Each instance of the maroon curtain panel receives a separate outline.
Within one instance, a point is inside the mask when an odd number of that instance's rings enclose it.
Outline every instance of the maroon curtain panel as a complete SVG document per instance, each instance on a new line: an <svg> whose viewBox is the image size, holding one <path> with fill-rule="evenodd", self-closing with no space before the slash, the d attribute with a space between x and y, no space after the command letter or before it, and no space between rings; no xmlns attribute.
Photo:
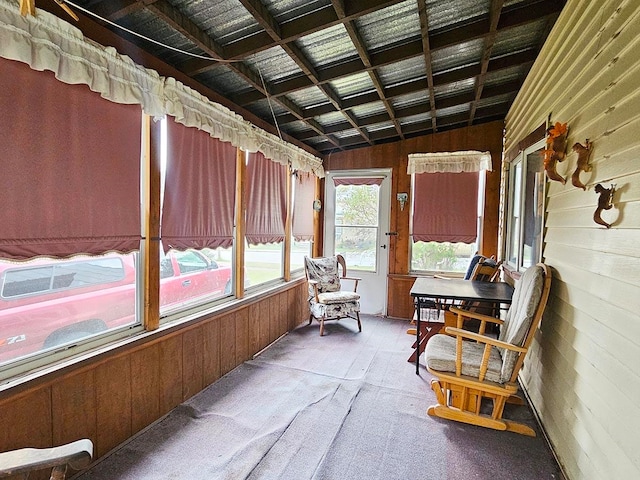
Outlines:
<svg viewBox="0 0 640 480"><path fill-rule="evenodd" d="M315 178L312 174L304 173L298 173L295 178L294 199L292 225L292 235L296 241L306 241L313 240L314 229L313 228L313 204L315 197Z"/></svg>
<svg viewBox="0 0 640 480"><path fill-rule="evenodd" d="M464 173L423 173L415 175L414 187L413 236L413 241L455 242L472 243L477 239L478 178L478 172L466 172Z"/></svg>
<svg viewBox="0 0 640 480"><path fill-rule="evenodd" d="M167 161L161 229L162 240L164 249L174 248L181 250L189 248L226 248L232 246L235 205L236 149L232 144L213 138L206 132L176 123L171 117L167 119Z"/></svg>
<svg viewBox="0 0 640 480"><path fill-rule="evenodd" d="M116 104L104 99L84 85L69 85L56 80L52 73L32 70L26 64L0 58L0 130L2 134L0 145L0 193L2 200L0 211L0 257L23 259L39 256L65 257L77 253L99 254L109 251L128 252L140 248L140 172L141 106Z"/></svg>
<svg viewBox="0 0 640 480"><path fill-rule="evenodd" d="M284 241L286 210L286 181L287 167L265 158L261 152L250 154L246 172L246 185L247 205L245 235L247 242L252 245L271 243L279 243Z"/></svg>

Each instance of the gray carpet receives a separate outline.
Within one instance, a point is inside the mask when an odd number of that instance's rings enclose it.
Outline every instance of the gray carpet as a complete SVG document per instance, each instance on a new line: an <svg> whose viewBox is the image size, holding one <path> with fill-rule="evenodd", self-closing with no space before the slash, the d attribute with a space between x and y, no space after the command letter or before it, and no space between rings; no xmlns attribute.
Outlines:
<svg viewBox="0 0 640 480"><path fill-rule="evenodd" d="M548 479L561 478L558 468L541 434L533 438L427 417L426 407L436 401L429 386L430 376L423 368L421 376L415 375L415 366L407 362L413 338L406 334L407 322L363 315L363 332L358 334L355 322L349 319L327 323L324 337L318 336L318 324L299 327L252 360L240 366L103 459L78 478L84 480L241 479L329 479L333 480L364 479ZM506 416L517 417L533 426L534 422L528 407L511 407Z"/></svg>

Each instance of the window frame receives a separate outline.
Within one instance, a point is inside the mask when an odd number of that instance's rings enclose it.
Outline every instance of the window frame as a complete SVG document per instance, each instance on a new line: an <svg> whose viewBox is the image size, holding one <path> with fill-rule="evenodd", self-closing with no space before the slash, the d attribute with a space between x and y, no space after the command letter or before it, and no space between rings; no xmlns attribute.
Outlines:
<svg viewBox="0 0 640 480"><path fill-rule="evenodd" d="M533 216L536 235L533 245L535 255L531 258L530 265L524 265L525 227L528 216L525 206L527 188L528 166L529 157L539 151L543 151L545 147L545 139L543 138L521 150L513 160L509 162L507 173L506 211L505 220L504 263L511 271L521 273L531 266L542 260L545 220L545 203L547 187L546 175L543 168L537 172L538 174L534 180ZM520 168L520 180L517 191L519 198L513 199L516 192L516 168ZM515 208L517 207L520 221L516 229L513 221ZM513 251L515 246L517 251Z"/></svg>

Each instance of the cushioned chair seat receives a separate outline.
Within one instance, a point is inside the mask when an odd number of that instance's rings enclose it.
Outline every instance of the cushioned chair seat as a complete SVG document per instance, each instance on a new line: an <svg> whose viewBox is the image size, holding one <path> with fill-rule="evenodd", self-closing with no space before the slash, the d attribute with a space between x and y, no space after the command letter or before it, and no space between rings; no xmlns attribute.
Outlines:
<svg viewBox="0 0 640 480"><path fill-rule="evenodd" d="M336 304L341 303L354 302L360 299L360 295L353 292L338 291L334 292L330 292L322 293L318 294L319 303L328 304Z"/></svg>
<svg viewBox="0 0 640 480"><path fill-rule="evenodd" d="M427 344L425 352L425 357L428 368L442 372L456 373L456 338L448 335L434 335ZM479 375L481 362L484 350L484 344L466 341L462 343L462 356L463 360L461 374L467 376L478 377ZM485 379L492 382L503 383L509 379L503 379L501 375L502 365L502 359L497 349L492 346Z"/></svg>

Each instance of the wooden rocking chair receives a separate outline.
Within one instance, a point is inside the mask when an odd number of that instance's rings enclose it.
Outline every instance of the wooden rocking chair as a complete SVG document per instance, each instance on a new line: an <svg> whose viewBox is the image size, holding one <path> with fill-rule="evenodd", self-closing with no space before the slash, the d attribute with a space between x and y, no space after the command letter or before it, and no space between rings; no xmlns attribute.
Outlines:
<svg viewBox="0 0 640 480"><path fill-rule="evenodd" d="M485 332L488 323L502 325L498 339L478 333L474 333L461 328L445 327L446 334L437 334L428 342L425 352L427 370L436 377L430 382L439 404L428 407L429 415L499 430L505 430L535 437L535 431L529 426L502 418L505 402L523 403L516 395L518 388L517 377L542 316L548 299L551 281L551 272L547 266L541 263L526 270L516 285L511 305L504 320L454 307L450 310L458 315L458 326L463 325L463 318L472 318L480 321L480 332ZM480 412L482 399L488 399L494 404L489 415Z"/></svg>

